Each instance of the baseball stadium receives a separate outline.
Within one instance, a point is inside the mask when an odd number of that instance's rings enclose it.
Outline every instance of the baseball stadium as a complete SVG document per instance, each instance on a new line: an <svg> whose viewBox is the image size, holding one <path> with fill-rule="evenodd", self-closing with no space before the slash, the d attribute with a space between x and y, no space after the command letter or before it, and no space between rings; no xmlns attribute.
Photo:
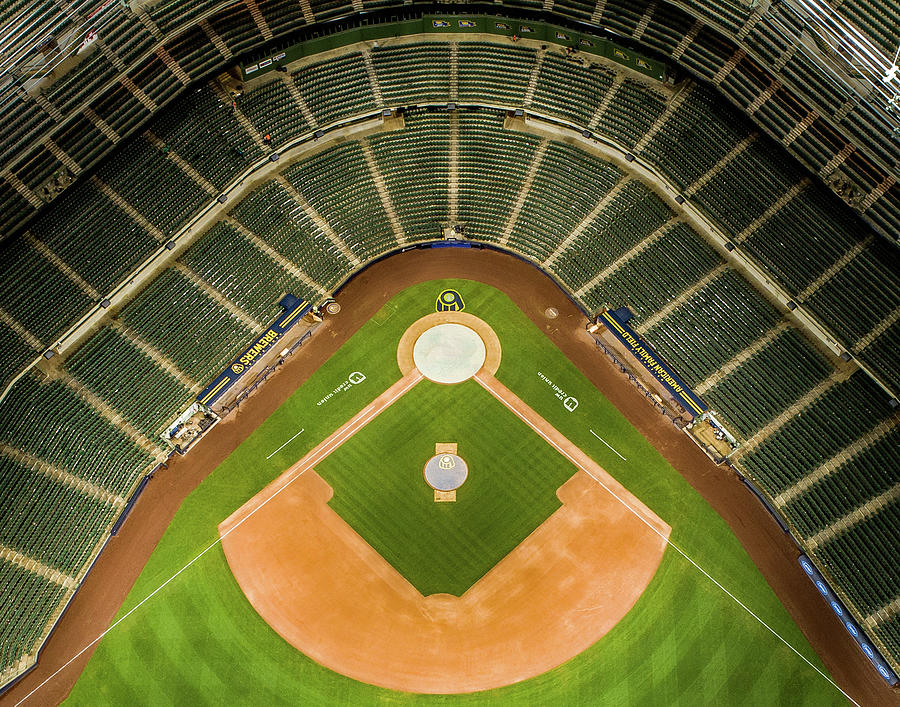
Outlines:
<svg viewBox="0 0 900 707"><path fill-rule="evenodd" d="M401 0L1 0L0 5L0 667L0 705L438 704L597 705L900 705L900 5L897 0L503 0L489 3Z"/></svg>

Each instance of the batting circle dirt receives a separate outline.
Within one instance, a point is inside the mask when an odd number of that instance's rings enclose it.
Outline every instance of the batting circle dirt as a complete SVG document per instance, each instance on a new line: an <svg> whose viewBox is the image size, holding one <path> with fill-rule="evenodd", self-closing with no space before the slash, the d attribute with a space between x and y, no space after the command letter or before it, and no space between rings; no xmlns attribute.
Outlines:
<svg viewBox="0 0 900 707"><path fill-rule="evenodd" d="M459 325L474 332L484 345L484 357L482 365L461 381L482 370L495 375L501 359L501 347L499 339L491 327L481 319L466 312L446 311L427 315L414 322L403 335L398 345L397 358L400 369L404 375L417 368L414 351L415 345L426 332L442 325L451 324Z"/></svg>

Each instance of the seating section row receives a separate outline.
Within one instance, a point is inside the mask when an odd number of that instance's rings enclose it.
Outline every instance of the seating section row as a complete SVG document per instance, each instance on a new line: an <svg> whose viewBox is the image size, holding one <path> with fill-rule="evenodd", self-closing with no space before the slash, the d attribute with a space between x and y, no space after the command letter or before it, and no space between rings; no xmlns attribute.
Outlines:
<svg viewBox="0 0 900 707"><path fill-rule="evenodd" d="M18 382L3 404L6 413L0 421L0 443L33 456L45 464L85 480L118 496L125 496L134 486L136 471L147 467L153 460L151 453L143 448L124 430L116 426L62 380L47 379L35 374L29 374Z"/></svg>
<svg viewBox="0 0 900 707"><path fill-rule="evenodd" d="M596 133L628 150L633 149L652 126L656 131L640 153L681 189L697 188L691 200L736 241L736 246L765 267L798 302L807 305L848 348L875 367L884 367L897 327L882 334L877 328L897 307L880 293L896 290L898 275L890 250L868 242L872 231L846 212L827 189L809 181L767 137L757 134L746 119L738 120L710 90L689 84L683 90L690 93L676 110L663 114L669 99L655 87L620 76L607 66L575 64L557 52L461 41L457 58L467 75L459 85L460 99L486 104L526 104L529 76L535 78L532 107L558 119L592 125ZM126 143L97 173L98 180L79 182L34 223L32 233L87 284L75 299L78 308L56 312L48 324L23 321L15 304L8 314L46 346L92 301L101 298L203 205L263 154L260 142L247 134L234 110L207 86L184 95L152 125L148 135ZM393 45L370 52L371 76L365 58L357 51L328 62L315 61L244 94L237 105L261 135L270 133L276 146L308 134L315 127L378 109L374 86L378 86L385 106L449 100L449 45L435 42ZM503 234L491 232L511 197L514 181L525 176L528 162L523 151L492 165L469 169L466 139L462 140L460 214L475 238L495 241ZM488 172L509 173L509 190L504 194L504 176L492 185L496 208L466 203L468 173L483 185L494 178ZM405 236L412 241L436 232L438 219L428 218ZM529 244L542 236L533 234L515 243L540 261L540 251ZM383 218L377 230L385 242L398 239ZM63 271L52 275L62 290L76 287ZM205 182L199 183L179 165L186 162ZM885 376L900 386L899 375L888 365ZM591 278L587 271L579 275L579 287ZM496 70L506 77L503 82L490 80ZM28 259L41 261L45 256L33 250ZM534 190L553 195L537 181ZM588 102L571 99L581 95L594 97ZM52 272L54 268L43 263L32 265ZM370 200L376 215L380 204ZM372 184L365 189L374 200Z"/></svg>
<svg viewBox="0 0 900 707"><path fill-rule="evenodd" d="M646 239L637 245L631 257L622 260L619 266L610 270L610 264L598 269L597 274L582 290L582 300L592 312L605 307L612 308L627 305L639 321L644 320L673 300L716 267L722 265L722 260L712 247L685 223L669 221L661 230L661 237L652 240Z"/></svg>
<svg viewBox="0 0 900 707"><path fill-rule="evenodd" d="M336 58L323 60L305 65L290 75L319 125L326 125L344 116L372 113L379 109L366 69L365 63L360 53L353 53Z"/></svg>
<svg viewBox="0 0 900 707"><path fill-rule="evenodd" d="M172 109L162 112L153 123L152 134L162 141L164 150L173 152L183 159L218 190L222 190L249 166L263 156L263 149L254 142L247 140L246 132L239 123L231 106L207 87L190 90L177 100Z"/></svg>
<svg viewBox="0 0 900 707"><path fill-rule="evenodd" d="M326 227L318 214L311 208L305 209L282 182L272 181L255 190L234 209L233 215L244 227L261 239L281 256L301 268L312 280L324 289L329 290L342 280L353 268L352 252L342 247L343 240Z"/></svg>
<svg viewBox="0 0 900 707"><path fill-rule="evenodd" d="M64 587L10 561L0 558L0 609L4 617L15 617L15 620L4 621L0 629L0 674L11 675L25 655L35 657L36 647L48 630L48 623L60 609L60 605L68 593Z"/></svg>
<svg viewBox="0 0 900 707"><path fill-rule="evenodd" d="M484 111L459 115L459 198L458 219L464 224L467 238L495 242L500 239L504 225L510 217L529 169L529 165L540 142L538 138L524 133L511 133L503 130L503 114Z"/></svg>
<svg viewBox="0 0 900 707"><path fill-rule="evenodd" d="M213 296L179 268L169 268L122 310L118 318L141 338L165 353L175 366L193 381L204 382L219 372L229 358L257 333L252 323L223 307L218 298Z"/></svg>
<svg viewBox="0 0 900 707"><path fill-rule="evenodd" d="M413 242L433 239L438 236L440 224L448 221L450 212L449 193L450 167L450 115L445 112L412 112L406 115L406 129L399 133L386 133L369 139L377 168L385 181L385 186L397 215L405 240ZM422 202L423 192L430 196L426 202Z"/></svg>
<svg viewBox="0 0 900 707"><path fill-rule="evenodd" d="M744 459L743 464L774 498L846 448L890 415L889 407L885 404L884 395L864 373L858 372L848 380L834 385L803 411L802 415L795 417L777 430Z"/></svg>
<svg viewBox="0 0 900 707"><path fill-rule="evenodd" d="M99 499L94 488L85 483L79 488L77 483L61 483L59 475L36 464L0 456L0 521L0 545L37 561L47 567L57 568L63 576L74 576L87 560L96 543L96 538L107 531L123 507L114 497Z"/></svg>
<svg viewBox="0 0 900 707"><path fill-rule="evenodd" d="M900 455L897 443L898 415L888 407L882 393L863 372L857 372L848 380L835 384L800 414L784 424L744 460L742 466L773 498L786 497L781 508L801 539L809 543L808 552L824 567L836 586L863 618L876 614L896 599L896 571L898 507L897 490ZM874 622L876 636L892 651L900 644L899 625L885 616Z"/></svg>
<svg viewBox="0 0 900 707"><path fill-rule="evenodd" d="M67 361L66 369L73 378L99 396L145 435L154 439L186 404L191 398L190 390L168 371L162 371L154 360L122 334L106 326L96 334Z"/></svg>
<svg viewBox="0 0 900 707"><path fill-rule="evenodd" d="M695 291L693 287L683 293L669 305L668 314L651 325L645 332L646 337L676 369L689 385L697 385L719 370L734 357L769 332L780 318L780 314L736 271L726 268Z"/></svg>
<svg viewBox="0 0 900 707"><path fill-rule="evenodd" d="M310 253L302 254L297 262L279 251L278 244L258 234L269 233L261 227L256 234L226 222L218 222L204 235L198 239L179 260L203 280L255 320L267 323L281 311L277 303L286 292L311 301L316 300L320 292L313 284L308 275L301 279L302 268L313 259ZM266 214L267 220L273 218L273 214ZM308 260L302 255L310 255Z"/></svg>
<svg viewBox="0 0 900 707"><path fill-rule="evenodd" d="M766 339L764 345L732 371L717 381L705 395L706 399L731 422L745 438L750 438L820 383L832 372L832 367L795 328L787 328Z"/></svg>
<svg viewBox="0 0 900 707"><path fill-rule="evenodd" d="M159 245L158 240L135 220L134 216L100 190L95 182L86 182L63 194L54 205L53 210L44 213L33 222L31 228L32 235L78 274L80 278L98 293L108 293ZM152 190L155 186L148 183L147 188Z"/></svg>
<svg viewBox="0 0 900 707"><path fill-rule="evenodd" d="M624 255L662 228L674 215L652 189L640 181L620 179L608 196L601 199L583 221L576 223L572 231L575 237L563 239L551 256L560 253L554 264L546 263L562 280L579 289L591 282L596 275L615 263Z"/></svg>
<svg viewBox="0 0 900 707"><path fill-rule="evenodd" d="M359 263L398 246L397 236L390 222L371 171L365 158L363 144L352 142L331 149L285 169L284 175L288 183L318 217L330 226L330 230L337 234Z"/></svg>
<svg viewBox="0 0 900 707"><path fill-rule="evenodd" d="M849 144L862 148L849 155L844 171L864 196L883 182L897 165L890 127L875 102L857 100L846 83L835 79L820 58L806 46L799 49L776 28L780 22L802 30L792 12L782 9L760 15L726 2L690 2L687 7L644 0L635 3L565 0L551 5L552 12L640 42L703 79L717 84L733 104L744 109L817 173ZM18 91L9 119L0 129L0 161L21 178L41 172L39 166L55 159L42 139L83 147L76 161L83 170L93 165L117 141L103 132L85 109L101 115L100 104L117 106L128 119L117 123L122 137L135 129L143 117L161 107L192 80L196 80L269 39L284 37L310 23L388 7L389 0L365 0L361 6L342 0L315 0L308 7L282 0L258 0L256 16L240 4L201 0L108 10L99 38L83 60L42 89L39 99ZM523 95L527 77L502 55L535 54L516 46L476 50L474 44L459 61L458 98L464 101L481 91L471 85L488 82L495 97L507 101ZM894 0L886 7L860 0L837 9L889 58L895 47L890 47ZM541 67L538 88L527 101L540 110L565 97L569 82L565 62L551 55ZM900 185L894 184L873 204L852 203L885 234L895 233L900 225ZM610 76L591 77L601 90L577 93L585 100L563 102L567 120L587 123L609 84ZM0 228L24 225L37 208L14 192L2 202ZM347 64L356 80L342 84L346 93L363 100L365 94L354 91L366 78ZM543 8L536 0L514 0L506 4L532 10ZM52 3L42 3L49 15L70 22ZM445 73L435 77L435 84L450 88ZM14 149L24 141L35 146L26 153ZM39 5L28 12L39 17L43 11ZM391 91L385 92L385 101L392 102Z"/></svg>

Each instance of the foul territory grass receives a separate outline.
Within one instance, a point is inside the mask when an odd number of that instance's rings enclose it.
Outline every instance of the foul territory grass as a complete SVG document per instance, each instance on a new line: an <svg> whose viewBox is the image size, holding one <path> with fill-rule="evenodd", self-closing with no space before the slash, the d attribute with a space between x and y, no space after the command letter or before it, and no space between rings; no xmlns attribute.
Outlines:
<svg viewBox="0 0 900 707"><path fill-rule="evenodd" d="M294 704L434 702L460 704L494 701L499 703L618 704L843 704L838 691L671 548L634 608L603 639L559 668L518 684L485 693L447 697L398 693L359 683L320 667L282 640L253 610L234 580L220 547L216 545L104 638L71 695L71 704ZM725 523L637 431L501 292L477 282L448 280L423 283L398 294L299 389L185 500L118 614L123 616L217 539L217 524L400 377L395 348L405 328L432 310L440 290L452 286L464 296L467 311L487 321L497 333L504 351L497 377L634 493L674 529L670 538L821 670L821 663ZM572 413L563 406L561 393L580 402ZM360 384L344 385L354 370L367 376ZM269 459L265 458L301 429L305 431ZM405 531L412 537L421 531L411 517ZM593 435L598 433L626 459L614 453ZM365 472L357 472L359 484L372 483ZM335 475L330 480L337 487L344 482ZM353 521L350 509L340 511Z"/></svg>
<svg viewBox="0 0 900 707"><path fill-rule="evenodd" d="M422 594L446 593L460 596L561 505L554 492L577 469L473 380L449 387L425 380L418 384L315 468L335 489L329 505ZM454 503L437 503L423 476L424 463L434 455L435 442L458 442L458 453L467 463L469 474Z"/></svg>

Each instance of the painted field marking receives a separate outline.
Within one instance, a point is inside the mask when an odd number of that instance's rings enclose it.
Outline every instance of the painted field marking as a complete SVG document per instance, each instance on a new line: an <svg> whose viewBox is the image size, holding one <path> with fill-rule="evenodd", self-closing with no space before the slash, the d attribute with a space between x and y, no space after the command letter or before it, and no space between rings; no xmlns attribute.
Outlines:
<svg viewBox="0 0 900 707"><path fill-rule="evenodd" d="M268 460L286 446L297 437L306 430L302 429L294 435L277 449L265 458Z"/></svg>
<svg viewBox="0 0 900 707"><path fill-rule="evenodd" d="M618 456L624 461L628 460L623 456L615 449L610 445L601 437L595 433L591 428L590 430L591 434L597 438Z"/></svg>
<svg viewBox="0 0 900 707"><path fill-rule="evenodd" d="M488 380L482 379L481 374L475 374L476 381L577 467L585 472L606 490L631 513L714 584L823 678L846 697L854 705L861 707L855 700L820 669L724 586L713 577L684 551L661 532L637 510L612 490L600 479L576 461L536 426L534 422L517 410L503 397L501 392L491 387L491 380L497 380L492 376L487 376ZM536 415L538 414L521 401L524 406Z"/></svg>
<svg viewBox="0 0 900 707"><path fill-rule="evenodd" d="M302 470L291 478L245 516L222 534L159 586L90 642L16 703L16 707L21 705L44 686L96 644L212 549L223 542L222 540L248 520L317 463L326 457L346 440L423 379L421 373L416 370L408 376L410 381L390 399L372 410L368 410L349 421L307 454L308 461L304 464Z"/></svg>

